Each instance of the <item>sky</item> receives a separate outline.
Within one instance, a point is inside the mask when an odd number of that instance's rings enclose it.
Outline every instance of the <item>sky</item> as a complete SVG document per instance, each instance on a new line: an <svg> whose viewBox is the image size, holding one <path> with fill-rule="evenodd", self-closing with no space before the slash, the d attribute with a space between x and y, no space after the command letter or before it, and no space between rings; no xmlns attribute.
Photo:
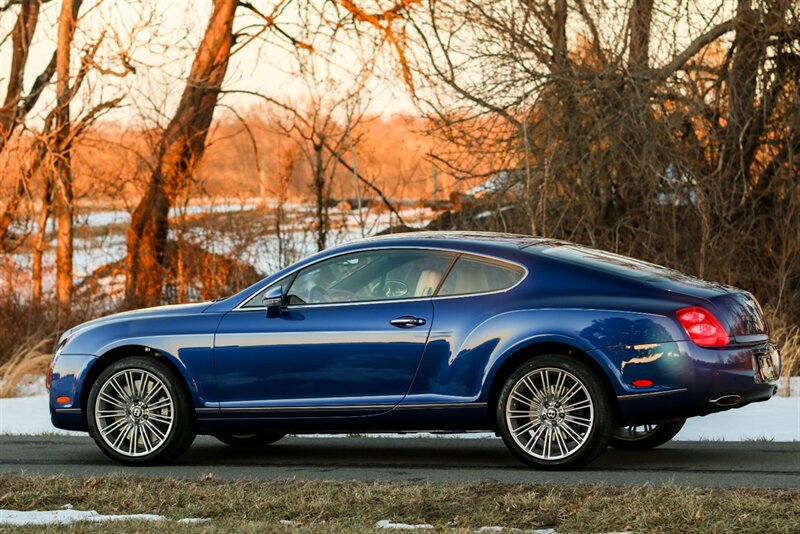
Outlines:
<svg viewBox="0 0 800 534"><path fill-rule="evenodd" d="M75 117L101 101L123 95L123 107L106 115L105 120L150 124L163 124L177 104L195 51L204 31L212 6L211 0L84 0L76 33L72 59L73 72L79 68L81 51L103 36L103 41L97 55L97 62L102 68L120 72L124 70L120 56L122 51L137 72L123 76L90 74L72 108ZM224 89L232 92L222 96L219 114L233 108L240 114L261 100L234 91L257 92L279 100L297 103L309 97L308 84L297 74L302 66L307 77L326 80L325 93L347 91L357 77L356 66L374 51L371 40L359 41L343 37L347 32L340 32L333 41L323 29L303 36L301 28L310 26L297 9L297 3L287 2L286 8L275 18L283 31L315 46L317 52L310 54L295 47L276 30L269 30L243 46L237 44L224 84ZM47 64L54 50L60 2L47 2L42 7L24 80L26 91ZM412 101L403 85L388 81L391 73L383 71L370 75L368 111L375 114L416 113ZM0 14L0 86L4 87L11 60L11 40L7 37L15 21L16 9ZM260 18L239 7L234 29L252 34L260 28ZM41 120L54 97L51 89L42 98L32 114L32 125ZM270 12L277 1L255 1L264 14ZM392 61L379 62L391 70ZM322 62L323 53L331 62Z"/></svg>
<svg viewBox="0 0 800 534"><path fill-rule="evenodd" d="M363 36L357 39L346 29L331 37L332 20L338 17L336 3L323 0L253 0L262 13L271 13L276 4L284 7L274 15L280 30L314 47L315 53L309 53L294 46L273 27L243 46L237 45L226 78L217 116L244 112L262 101L241 92L255 92L294 105L301 104L312 96L333 99L353 88L359 78L358 68L378 51L377 69L368 77L366 101L361 103L369 113L386 116L397 113L420 114L398 74L396 55L387 45L376 46L376 33L365 23L360 24ZM74 118L100 102L122 96L122 106L103 117L109 122L142 124L148 126L164 125L177 105L195 51L204 31L212 6L211 0L84 0L76 35L72 60L74 72L80 66L80 51L104 36L97 58L98 65L112 71L123 71L120 55L122 51L137 71L124 77L92 72L72 106ZM659 63L684 46L704 28L731 16L736 7L733 0L664 0L656 3L654 18L656 33L651 44L651 57ZM25 87L29 88L54 51L60 2L52 1L43 5L25 76ZM0 87L4 86L11 59L11 41L8 35L14 23L17 9L10 9L0 14ZM629 0L606 0L601 15L601 34L621 34ZM260 18L240 7L237 11L235 31L252 34L263 26ZM51 88L29 118L31 127L38 127L53 99ZM570 12L570 24L576 25L570 33L573 38L582 31L576 13ZM316 81L317 91L308 90L310 78ZM317 8L328 20L322 23ZM464 75L483 76L482 71ZM364 5L378 5L364 0Z"/></svg>

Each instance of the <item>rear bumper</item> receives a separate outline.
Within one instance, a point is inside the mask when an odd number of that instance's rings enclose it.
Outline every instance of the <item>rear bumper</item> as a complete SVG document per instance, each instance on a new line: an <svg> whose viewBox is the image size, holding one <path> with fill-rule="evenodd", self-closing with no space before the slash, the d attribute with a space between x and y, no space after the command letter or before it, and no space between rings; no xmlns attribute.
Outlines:
<svg viewBox="0 0 800 534"><path fill-rule="evenodd" d="M622 424L637 424L682 417L699 416L744 406L750 403L769 400L777 391L777 381L764 382L758 372L756 356L775 350L771 343L721 349L704 349L690 342L676 342L623 348L608 355L615 360L620 382L617 393L618 411ZM654 383L652 387L638 389L631 386L632 382L639 379L650 379ZM780 371L779 362L776 372Z"/></svg>

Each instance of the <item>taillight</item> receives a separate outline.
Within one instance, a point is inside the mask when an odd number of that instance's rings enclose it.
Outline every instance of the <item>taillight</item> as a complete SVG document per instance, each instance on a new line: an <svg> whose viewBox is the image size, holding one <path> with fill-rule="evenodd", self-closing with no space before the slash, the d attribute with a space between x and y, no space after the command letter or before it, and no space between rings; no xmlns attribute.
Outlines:
<svg viewBox="0 0 800 534"><path fill-rule="evenodd" d="M678 319L686 331L692 341L696 344L703 347L724 346L729 344L730 338L722 325L710 312L703 308L699 307L689 307L677 311L676 314Z"/></svg>

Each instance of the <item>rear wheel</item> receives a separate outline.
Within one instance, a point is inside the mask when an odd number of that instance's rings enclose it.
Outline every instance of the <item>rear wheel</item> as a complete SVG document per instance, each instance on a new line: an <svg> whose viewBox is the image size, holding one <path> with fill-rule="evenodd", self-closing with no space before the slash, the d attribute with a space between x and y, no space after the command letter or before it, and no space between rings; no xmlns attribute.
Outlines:
<svg viewBox="0 0 800 534"><path fill-rule="evenodd" d="M616 429L610 442L611 447L621 450L648 450L659 446L669 441L677 435L686 422L686 417L665 422L641 425L635 425L620 427Z"/></svg>
<svg viewBox="0 0 800 534"><path fill-rule="evenodd" d="M265 433L252 433L230 434L215 434L214 437L225 444L236 447L261 447L269 445L278 441L283 438L287 434L276 432L267 432Z"/></svg>
<svg viewBox="0 0 800 534"><path fill-rule="evenodd" d="M128 357L115 362L101 372L90 391L87 408L87 420L90 434L103 452L117 462L128 465L153 465L166 463L178 457L186 451L195 438L194 417L190 398L181 382L182 378L167 364L152 357Z"/></svg>
<svg viewBox="0 0 800 534"><path fill-rule="evenodd" d="M587 463L597 457L607 446L613 431L613 416L606 389L601 381L590 367L576 359L565 355L547 355L534 358L523 364L508 377L501 391L496 414L498 427L508 449L524 462L540 469L559 469L575 467Z"/></svg>

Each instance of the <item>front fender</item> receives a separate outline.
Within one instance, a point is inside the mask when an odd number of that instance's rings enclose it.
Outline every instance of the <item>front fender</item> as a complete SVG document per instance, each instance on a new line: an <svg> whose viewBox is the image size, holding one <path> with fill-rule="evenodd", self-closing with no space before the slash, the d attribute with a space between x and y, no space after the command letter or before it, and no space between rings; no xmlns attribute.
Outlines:
<svg viewBox="0 0 800 534"><path fill-rule="evenodd" d="M96 356L90 367L102 366L112 358L124 355L156 355L166 358L181 374L198 408L216 402L216 388L214 378L214 334L222 315L198 313L184 316L146 317L100 324L77 331L62 349L62 356L77 354ZM92 371L89 376L96 376L96 372Z"/></svg>

